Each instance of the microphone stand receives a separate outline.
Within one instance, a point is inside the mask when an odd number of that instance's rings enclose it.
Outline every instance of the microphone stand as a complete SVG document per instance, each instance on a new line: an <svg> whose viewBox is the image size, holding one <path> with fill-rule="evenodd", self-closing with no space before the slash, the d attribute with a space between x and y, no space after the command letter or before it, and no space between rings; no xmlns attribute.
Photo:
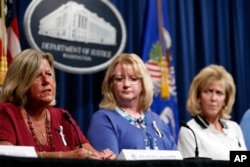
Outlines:
<svg viewBox="0 0 250 167"><path fill-rule="evenodd" d="M181 126L188 128L190 130L191 130L192 133L194 137L195 141L195 157L191 157L185 158L183 159L206 159L211 160L211 158L205 157L199 157L199 152L197 139L195 134L192 128L189 127L191 126L188 126L186 122L182 121L181 122Z"/></svg>
<svg viewBox="0 0 250 167"><path fill-rule="evenodd" d="M70 117L67 113L63 113L63 115L64 119L68 121L74 128L74 129L76 132L79 142L79 148L82 148L82 142L78 132L76 128L76 125L74 125Z"/></svg>

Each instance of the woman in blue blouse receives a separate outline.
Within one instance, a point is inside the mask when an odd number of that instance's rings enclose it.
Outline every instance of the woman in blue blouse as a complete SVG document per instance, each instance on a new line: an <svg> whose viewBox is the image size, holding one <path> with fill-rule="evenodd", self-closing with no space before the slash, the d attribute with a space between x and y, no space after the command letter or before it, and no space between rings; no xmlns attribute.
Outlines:
<svg viewBox="0 0 250 167"><path fill-rule="evenodd" d="M177 148L175 140L171 134L168 126L158 115L150 110L150 106L153 98L153 84L150 76L143 62L140 57L133 53L131 54L122 54L116 57L108 69L105 76L102 87L103 98L99 106L100 110L94 113L92 117L87 136L90 142L96 149L101 150L105 148L110 148L114 153L119 154L122 149L140 149L163 150L177 150Z"/></svg>

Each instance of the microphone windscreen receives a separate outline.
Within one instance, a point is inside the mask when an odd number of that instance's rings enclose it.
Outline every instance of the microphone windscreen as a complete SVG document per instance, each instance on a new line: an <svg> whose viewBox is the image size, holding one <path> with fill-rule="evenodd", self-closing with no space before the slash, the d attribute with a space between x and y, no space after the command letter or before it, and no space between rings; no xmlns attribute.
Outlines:
<svg viewBox="0 0 250 167"><path fill-rule="evenodd" d="M181 121L181 126L188 128L189 128L189 127L185 121Z"/></svg>
<svg viewBox="0 0 250 167"><path fill-rule="evenodd" d="M69 113L63 113L63 118L68 121L71 122L70 117L68 114Z"/></svg>

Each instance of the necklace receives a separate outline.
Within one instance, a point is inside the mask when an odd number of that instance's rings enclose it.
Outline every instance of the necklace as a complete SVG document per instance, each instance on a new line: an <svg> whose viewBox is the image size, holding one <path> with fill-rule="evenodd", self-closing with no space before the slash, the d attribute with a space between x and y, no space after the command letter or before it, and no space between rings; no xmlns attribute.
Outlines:
<svg viewBox="0 0 250 167"><path fill-rule="evenodd" d="M146 118L144 114L144 113L141 112L141 114L140 118L135 118L131 116L131 115L126 112L125 112L118 107L116 107L115 110L122 116L127 120L133 125L134 125L139 128L144 129L146 128Z"/></svg>
<svg viewBox="0 0 250 167"><path fill-rule="evenodd" d="M44 145L39 141L37 136L34 130L34 128L31 121L29 112L27 112L28 125L31 132L33 138L35 142L37 148L39 152L41 151L45 151L46 149L46 151L50 150L51 151L55 151L55 146L53 140L51 129L51 124L47 116L47 112L46 110L45 116L45 120L46 134L44 133L42 133L42 137L48 136L47 137L47 141Z"/></svg>

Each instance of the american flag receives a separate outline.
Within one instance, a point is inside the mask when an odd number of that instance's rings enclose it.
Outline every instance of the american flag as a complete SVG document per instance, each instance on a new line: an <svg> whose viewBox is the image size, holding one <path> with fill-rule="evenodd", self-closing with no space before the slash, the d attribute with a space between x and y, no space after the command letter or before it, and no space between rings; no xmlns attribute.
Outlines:
<svg viewBox="0 0 250 167"><path fill-rule="evenodd" d="M0 36L1 34L0 41L0 49L1 53L0 58L0 86L2 85L5 77L5 75L8 69L8 66L12 60L14 56L20 52L21 51L20 40L19 30L18 23L16 15L16 4L15 6L16 1L14 0L1 0L1 11Z"/></svg>

